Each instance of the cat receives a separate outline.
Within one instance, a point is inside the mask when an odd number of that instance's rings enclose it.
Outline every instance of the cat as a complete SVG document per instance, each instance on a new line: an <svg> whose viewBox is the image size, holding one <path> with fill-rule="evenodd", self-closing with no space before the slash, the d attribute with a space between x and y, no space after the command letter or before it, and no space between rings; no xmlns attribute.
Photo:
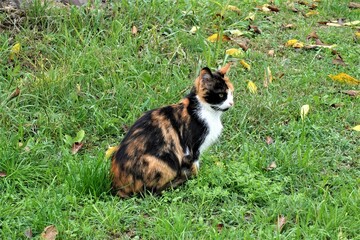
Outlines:
<svg viewBox="0 0 360 240"><path fill-rule="evenodd" d="M167 188L173 188L183 183L191 177L197 175L199 168L199 155L218 139L223 127L220 118L223 112L234 106L233 95L234 88L228 77L224 76L229 70L231 64L229 63L217 71L213 72L207 67L203 68L198 76L190 93L179 103L148 111L133 124L130 128L121 143L113 151L111 163L112 188L117 195L123 198L148 191L158 193Z"/></svg>

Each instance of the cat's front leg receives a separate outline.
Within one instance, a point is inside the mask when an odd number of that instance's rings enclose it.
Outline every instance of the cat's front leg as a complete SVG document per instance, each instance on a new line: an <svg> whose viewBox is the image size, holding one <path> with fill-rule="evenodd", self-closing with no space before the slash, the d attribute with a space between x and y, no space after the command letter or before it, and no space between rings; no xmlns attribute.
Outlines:
<svg viewBox="0 0 360 240"><path fill-rule="evenodd" d="M192 165L191 168L191 175L192 175L196 176L198 173L200 166L199 160L195 160Z"/></svg>

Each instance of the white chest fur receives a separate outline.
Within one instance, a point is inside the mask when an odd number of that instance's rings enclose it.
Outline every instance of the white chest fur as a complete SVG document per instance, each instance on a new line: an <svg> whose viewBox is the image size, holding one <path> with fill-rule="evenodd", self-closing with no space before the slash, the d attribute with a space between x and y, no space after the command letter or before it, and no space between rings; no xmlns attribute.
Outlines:
<svg viewBox="0 0 360 240"><path fill-rule="evenodd" d="M223 112L216 111L207 106L201 106L201 108L199 112L199 117L204 121L208 128L208 133L203 143L200 147L200 153L207 149L210 146L218 139L222 131L223 127L221 121L221 113Z"/></svg>

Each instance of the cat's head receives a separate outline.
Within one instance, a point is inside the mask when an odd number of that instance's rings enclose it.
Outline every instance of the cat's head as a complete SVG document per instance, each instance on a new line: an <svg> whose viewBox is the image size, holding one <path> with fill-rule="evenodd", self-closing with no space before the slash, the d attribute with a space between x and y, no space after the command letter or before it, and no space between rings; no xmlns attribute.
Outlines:
<svg viewBox="0 0 360 240"><path fill-rule="evenodd" d="M195 81L194 87L195 93L201 103L206 105L217 111L225 111L229 109L234 103L233 98L233 94L234 88L228 77L225 76L229 69L231 64L229 63L217 71L213 72L207 67L203 68L198 76Z"/></svg>

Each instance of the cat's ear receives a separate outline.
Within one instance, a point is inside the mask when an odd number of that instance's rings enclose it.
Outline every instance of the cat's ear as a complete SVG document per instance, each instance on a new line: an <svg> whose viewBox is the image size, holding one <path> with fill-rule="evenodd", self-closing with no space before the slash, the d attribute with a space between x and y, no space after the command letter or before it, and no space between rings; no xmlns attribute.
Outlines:
<svg viewBox="0 0 360 240"><path fill-rule="evenodd" d="M199 77L201 80L207 82L211 80L212 78L212 74L211 70L207 67L203 67L201 71Z"/></svg>
<svg viewBox="0 0 360 240"><path fill-rule="evenodd" d="M222 74L223 75L227 75L225 74L229 71L231 64L230 62L225 65L225 66L218 70L218 72Z"/></svg>

